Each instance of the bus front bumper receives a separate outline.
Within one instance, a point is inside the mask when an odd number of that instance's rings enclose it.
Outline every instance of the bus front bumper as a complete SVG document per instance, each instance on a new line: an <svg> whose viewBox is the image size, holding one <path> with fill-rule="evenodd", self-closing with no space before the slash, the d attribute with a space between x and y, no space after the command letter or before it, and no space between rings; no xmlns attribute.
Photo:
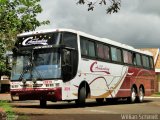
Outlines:
<svg viewBox="0 0 160 120"><path fill-rule="evenodd" d="M59 88L52 88L48 89L47 87L47 89L45 88L41 89L43 88L37 88L33 89L35 88L29 89L30 88L22 89L15 89L10 91L11 93L11 97L13 101L17 100L21 101L22 100L39 100L54 101L61 101L62 99L62 88L58 87Z"/></svg>

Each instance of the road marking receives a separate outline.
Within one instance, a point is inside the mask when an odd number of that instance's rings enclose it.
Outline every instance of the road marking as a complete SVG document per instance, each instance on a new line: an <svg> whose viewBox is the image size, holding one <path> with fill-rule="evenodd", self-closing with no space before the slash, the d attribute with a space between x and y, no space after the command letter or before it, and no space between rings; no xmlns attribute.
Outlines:
<svg viewBox="0 0 160 120"><path fill-rule="evenodd" d="M85 110L87 111L99 113L109 113L116 114L118 112L108 111L101 110L97 110L91 109L93 110Z"/></svg>

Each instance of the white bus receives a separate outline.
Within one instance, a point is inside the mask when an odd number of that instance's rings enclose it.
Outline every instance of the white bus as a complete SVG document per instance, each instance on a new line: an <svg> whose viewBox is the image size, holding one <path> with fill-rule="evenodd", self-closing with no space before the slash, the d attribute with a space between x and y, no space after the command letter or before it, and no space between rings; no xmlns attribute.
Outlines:
<svg viewBox="0 0 160 120"><path fill-rule="evenodd" d="M113 41L108 39L96 37L79 31L68 29L54 29L52 30L46 30L33 32L23 33L18 35L16 44L13 50L13 63L11 79L11 94L12 100L40 100L40 106L46 106L46 101L76 101L76 103L80 105L84 105L86 99L95 99L99 103L103 102L105 99L116 98L127 98L129 101L134 102L138 101L143 103L144 95L150 95L154 92L154 88L155 74L154 69L153 58L151 53L138 50L130 46Z"/></svg>

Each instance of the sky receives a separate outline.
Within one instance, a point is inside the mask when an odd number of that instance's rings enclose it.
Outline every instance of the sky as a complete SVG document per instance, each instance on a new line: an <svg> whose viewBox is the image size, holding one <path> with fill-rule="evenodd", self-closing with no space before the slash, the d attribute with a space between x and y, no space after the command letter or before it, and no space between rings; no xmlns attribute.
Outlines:
<svg viewBox="0 0 160 120"><path fill-rule="evenodd" d="M106 38L119 42L130 45L136 48L160 48L160 9L159 4L160 6L160 0L121 0L121 7L118 13L108 14L107 15L105 10L107 6L106 7L98 6L100 5L95 6L94 11L87 11L87 5L77 5L76 2L78 0L41 0L40 4L42 5L43 11L38 17L40 21L44 20L48 20L50 21L50 25L44 26L39 27L38 30L43 29L44 29L67 28L82 31L89 34L99 37Z"/></svg>

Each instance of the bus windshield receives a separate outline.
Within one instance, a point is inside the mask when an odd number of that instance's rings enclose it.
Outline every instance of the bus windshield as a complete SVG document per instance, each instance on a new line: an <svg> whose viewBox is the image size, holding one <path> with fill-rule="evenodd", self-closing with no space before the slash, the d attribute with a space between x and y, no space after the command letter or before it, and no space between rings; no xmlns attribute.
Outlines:
<svg viewBox="0 0 160 120"><path fill-rule="evenodd" d="M60 60L60 54L58 49L53 49L49 48L51 49L44 49L32 50L31 54L20 54L14 57L14 61L12 73L12 80L19 80L23 78L23 79L27 79L30 80L34 78L43 80L46 79L54 79L59 78L61 77Z"/></svg>

